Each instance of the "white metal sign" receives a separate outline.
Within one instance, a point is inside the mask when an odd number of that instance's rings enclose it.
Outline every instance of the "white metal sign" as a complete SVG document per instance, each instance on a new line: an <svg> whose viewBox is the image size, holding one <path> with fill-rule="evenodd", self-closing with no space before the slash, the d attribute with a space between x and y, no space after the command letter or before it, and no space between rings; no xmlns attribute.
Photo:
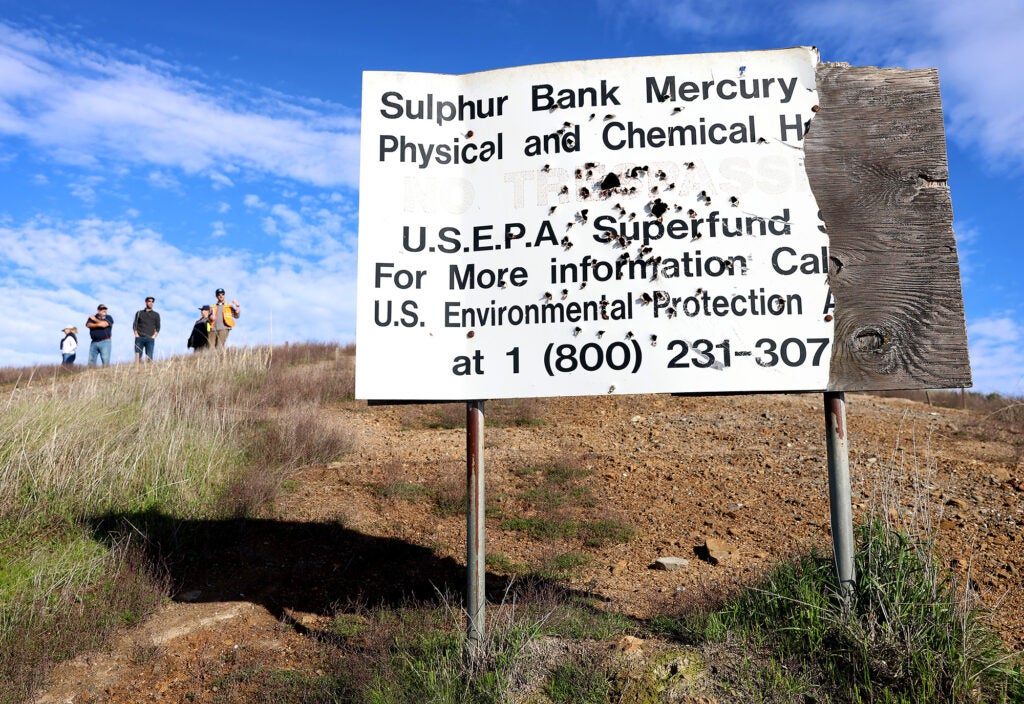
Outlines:
<svg viewBox="0 0 1024 704"><path fill-rule="evenodd" d="M803 166L803 136L816 107L816 49L805 47L773 51L634 58L529 66L459 76L385 72L364 72L361 153L356 393L359 398L390 400L464 399L662 392L744 392L825 389L828 380L833 328L827 278L827 239Z"/></svg>

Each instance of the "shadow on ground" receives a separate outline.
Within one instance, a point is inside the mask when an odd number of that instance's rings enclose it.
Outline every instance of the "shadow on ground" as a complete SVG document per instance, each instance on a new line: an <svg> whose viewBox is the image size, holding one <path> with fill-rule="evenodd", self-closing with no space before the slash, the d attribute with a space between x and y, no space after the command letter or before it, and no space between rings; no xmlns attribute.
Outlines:
<svg viewBox="0 0 1024 704"><path fill-rule="evenodd" d="M260 604L281 621L295 625L287 612L291 610L329 616L348 606L393 607L436 600L439 592L454 596L453 600L460 604L466 588L466 568L450 558L440 557L429 549L402 540L369 536L334 523L315 523L257 519L183 520L152 512L100 516L87 522L96 537L110 545L128 543L141 548L148 565L168 578L174 600L205 602L242 600ZM502 601L510 582L506 576L486 574L487 597L490 602Z"/></svg>

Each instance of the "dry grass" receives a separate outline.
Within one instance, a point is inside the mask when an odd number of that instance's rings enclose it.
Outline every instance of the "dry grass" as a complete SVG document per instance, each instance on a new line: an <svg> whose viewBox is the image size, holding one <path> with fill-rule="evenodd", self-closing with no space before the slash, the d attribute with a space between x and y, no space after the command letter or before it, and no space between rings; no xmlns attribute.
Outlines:
<svg viewBox="0 0 1024 704"><path fill-rule="evenodd" d="M353 349L324 345L296 345L273 349L233 349L221 354L201 354L144 365L124 365L78 372L24 370L0 400L0 702L25 699L51 665L84 649L96 647L116 628L142 618L167 592L167 586L147 571L138 552L129 548L128 536L106 543L84 527L97 518L145 512L171 520L256 516L274 499L287 472L294 467L330 461L353 449L354 435L322 411L321 405L349 400L354 386Z"/></svg>

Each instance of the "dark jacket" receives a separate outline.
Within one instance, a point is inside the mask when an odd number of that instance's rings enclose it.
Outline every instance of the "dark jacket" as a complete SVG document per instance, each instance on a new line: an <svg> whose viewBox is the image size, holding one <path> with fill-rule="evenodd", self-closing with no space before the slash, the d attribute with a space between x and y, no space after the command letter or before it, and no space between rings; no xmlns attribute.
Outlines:
<svg viewBox="0 0 1024 704"><path fill-rule="evenodd" d="M140 336L147 337L152 337L160 331L160 314L153 310L142 309L136 312L132 330Z"/></svg>
<svg viewBox="0 0 1024 704"><path fill-rule="evenodd" d="M199 350L208 346L209 342L208 335L209 323L209 319L205 318L200 318L195 323L188 340L187 347L195 350Z"/></svg>

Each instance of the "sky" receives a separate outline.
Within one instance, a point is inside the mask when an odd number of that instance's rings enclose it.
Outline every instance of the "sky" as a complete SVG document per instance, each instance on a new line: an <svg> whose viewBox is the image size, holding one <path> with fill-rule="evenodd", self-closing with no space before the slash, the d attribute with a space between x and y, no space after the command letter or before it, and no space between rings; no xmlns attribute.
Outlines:
<svg viewBox="0 0 1024 704"><path fill-rule="evenodd" d="M606 0L558 3L528 0L370 3L236 1L0 0L0 293L11 315L0 329L0 367L58 362L62 327L76 325L86 341L85 319L103 302L115 320L113 358L132 359L131 318L151 294L163 319L157 357L184 353L192 322L220 286L243 307L229 344L239 346L306 341L354 342L362 71L377 70L457 74L558 61L817 46L823 60L866 66L940 69L951 187L975 391L1024 395L1024 303L1021 292L1024 241L1016 213L1024 192L1024 4L1017 0L977 0L971 3L869 0L733 1Z"/></svg>

